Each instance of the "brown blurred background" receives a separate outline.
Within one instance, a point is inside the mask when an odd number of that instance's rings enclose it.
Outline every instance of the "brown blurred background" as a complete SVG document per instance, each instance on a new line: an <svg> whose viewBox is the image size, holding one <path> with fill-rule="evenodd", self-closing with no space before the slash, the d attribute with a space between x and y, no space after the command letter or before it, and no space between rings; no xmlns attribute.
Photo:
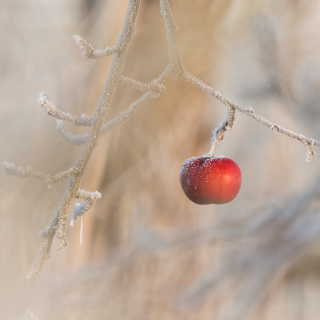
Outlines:
<svg viewBox="0 0 320 320"><path fill-rule="evenodd" d="M320 295L318 243L318 202L319 160L317 155L312 163L305 162L305 148L300 144L274 133L242 115L237 115L235 126L219 147L218 152L236 160L243 170L243 187L237 199L228 205L199 206L192 203L182 193L179 183L180 166L186 158L209 152L211 130L224 118L225 108L213 99L171 76L160 99L145 102L128 121L100 139L82 184L88 189L102 191L103 197L84 218L84 244L79 243L79 223L71 230L69 247L63 251L55 250L39 277L32 281L26 279L40 244L39 232L47 225L62 196L65 186L63 182L48 191L41 182L8 176L1 169L0 198L0 319L32 320L57 319L171 320L182 319L274 319L320 319ZM315 1L263 0L248 1L234 0L171 0L177 29L178 47L186 68L240 104L254 106L257 112L285 126L310 136L319 136L320 38L317 31L320 23L320 4ZM36 1L3 0L0 14L1 134L0 159L31 165L37 169L54 173L72 165L82 151L82 147L70 146L55 130L55 122L42 112L36 101L39 92L45 91L56 104L75 113L92 113L103 87L111 57L95 61L82 59L70 36L79 33L99 47L113 44L121 27L127 1L76 0ZM160 18L158 0L142 0L136 33L127 54L126 75L144 81L151 81L165 66L168 60L163 26ZM119 91L110 118L125 108L139 93L124 85ZM269 216L259 231L249 236L230 236Z"/></svg>

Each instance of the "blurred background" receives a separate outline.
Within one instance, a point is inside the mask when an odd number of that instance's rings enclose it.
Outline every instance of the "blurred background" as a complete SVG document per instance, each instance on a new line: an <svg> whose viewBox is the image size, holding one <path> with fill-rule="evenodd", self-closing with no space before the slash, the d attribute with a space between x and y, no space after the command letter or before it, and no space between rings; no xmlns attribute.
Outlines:
<svg viewBox="0 0 320 320"><path fill-rule="evenodd" d="M71 229L69 246L63 251L54 246L50 259L37 279L29 281L26 277L38 253L41 240L40 232L49 222L62 197L67 184L61 183L48 190L42 182L8 176L0 169L0 318L26 320L63 319L74 320L91 319L138 320L216 319L320 319L320 265L319 156L306 163L306 149L301 144L273 132L241 114L237 114L235 125L218 147L218 154L233 158L242 167L243 185L238 198L229 204L201 206L191 203L182 192L179 182L180 167L186 158L208 153L211 131L225 116L225 107L191 86L171 76L162 95L158 100L146 101L128 121L100 139L82 182L85 189L102 191L103 197L84 218L84 238L81 246L79 240L80 222ZM55 122L43 112L37 103L38 94L43 91L59 106L69 112L92 114L104 84L111 57L95 61L82 58L71 36L78 33L98 47L113 45L120 29L128 1L75 0L37 1L2 0L0 16L1 131L0 140L0 159L54 173L70 167L81 154L83 147L69 145L56 131ZM186 68L241 105L253 106L257 112L284 126L313 137L319 137L320 39L317 32L320 22L320 1L263 0L247 1L235 0L171 0L177 31L178 47ZM157 0L142 0L136 32L127 54L126 75L142 81L150 81L163 70L168 61L164 31ZM124 85L119 91L109 118L126 108L140 93Z"/></svg>

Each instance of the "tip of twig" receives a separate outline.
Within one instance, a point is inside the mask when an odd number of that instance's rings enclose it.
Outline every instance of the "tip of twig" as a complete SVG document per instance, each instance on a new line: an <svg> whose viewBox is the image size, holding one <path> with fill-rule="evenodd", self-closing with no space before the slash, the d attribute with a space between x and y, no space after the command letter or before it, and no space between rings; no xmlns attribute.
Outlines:
<svg viewBox="0 0 320 320"><path fill-rule="evenodd" d="M48 95L46 93L42 92L39 94L38 101L41 106L42 106L46 104L48 100Z"/></svg>
<svg viewBox="0 0 320 320"><path fill-rule="evenodd" d="M79 48L81 52L81 53L84 57L88 58L92 57L94 50L93 46L86 40L81 37L82 36L77 35L73 35L73 38L75 42Z"/></svg>

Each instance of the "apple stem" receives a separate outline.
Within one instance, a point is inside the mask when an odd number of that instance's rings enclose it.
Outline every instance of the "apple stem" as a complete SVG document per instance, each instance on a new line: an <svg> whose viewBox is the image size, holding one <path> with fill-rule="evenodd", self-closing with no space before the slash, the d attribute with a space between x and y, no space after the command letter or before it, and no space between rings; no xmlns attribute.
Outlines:
<svg viewBox="0 0 320 320"><path fill-rule="evenodd" d="M214 155L216 147L216 143L212 143L209 151L208 154L209 157L214 157Z"/></svg>
<svg viewBox="0 0 320 320"><path fill-rule="evenodd" d="M208 154L209 156L213 156L215 151L216 145L224 139L224 135L226 131L230 130L233 126L235 120L235 116L236 110L233 106L229 105L228 107L228 111L226 117L226 119L220 123L220 125L213 129L213 131L211 139L211 146Z"/></svg>

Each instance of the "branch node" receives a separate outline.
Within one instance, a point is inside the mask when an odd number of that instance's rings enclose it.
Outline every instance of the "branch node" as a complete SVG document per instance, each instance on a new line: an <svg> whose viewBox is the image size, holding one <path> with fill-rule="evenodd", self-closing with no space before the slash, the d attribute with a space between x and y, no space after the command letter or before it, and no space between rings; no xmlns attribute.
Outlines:
<svg viewBox="0 0 320 320"><path fill-rule="evenodd" d="M315 139L310 139L310 141L306 143L305 142L306 148L306 162L311 162L313 159L315 155L315 149L314 147L316 143Z"/></svg>
<svg viewBox="0 0 320 320"><path fill-rule="evenodd" d="M90 42L89 44L89 42L78 35L73 35L73 38L76 44L79 48L81 52L82 55L87 58L93 58L94 48Z"/></svg>

